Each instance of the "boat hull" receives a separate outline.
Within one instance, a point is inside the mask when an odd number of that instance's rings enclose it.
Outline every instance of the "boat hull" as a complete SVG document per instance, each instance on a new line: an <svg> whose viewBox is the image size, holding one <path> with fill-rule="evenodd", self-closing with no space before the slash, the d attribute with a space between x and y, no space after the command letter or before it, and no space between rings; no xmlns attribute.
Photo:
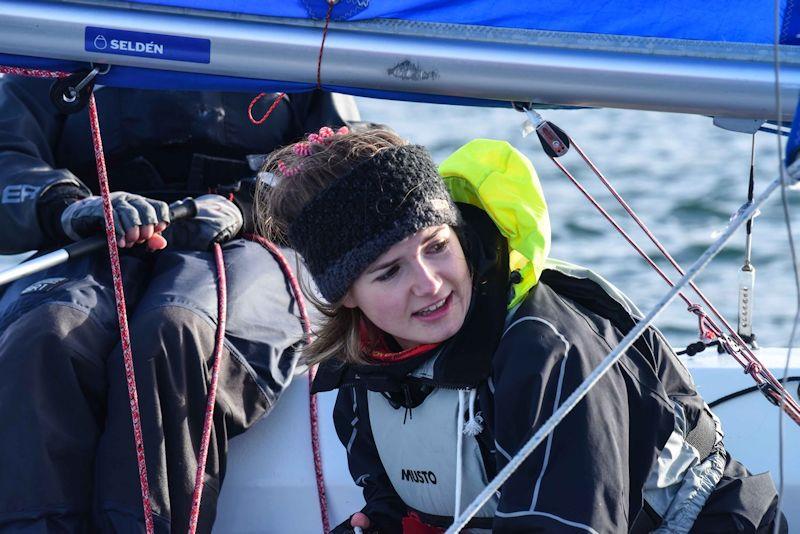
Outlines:
<svg viewBox="0 0 800 534"><path fill-rule="evenodd" d="M247 433L232 440L227 475L220 499L216 532L277 532L316 533L322 531L310 439L307 380L304 374L298 377L280 400L271 414ZM778 410L756 391L723 402L713 410L722 420L726 435L725 442L728 449L754 473L770 471L778 485ZM318 395L320 436L329 515L333 527L363 506L361 492L349 476L345 452L335 433L331 416L336 393ZM730 357L716 354L699 356L685 360L702 394L710 402L753 386L753 382ZM784 512L789 520L791 532L800 532L800 457L800 427L783 417L784 448ZM758 356L778 377L782 376L786 350L762 349ZM795 356L788 376L800 377L800 357ZM787 389L797 397L798 382L790 382Z"/></svg>

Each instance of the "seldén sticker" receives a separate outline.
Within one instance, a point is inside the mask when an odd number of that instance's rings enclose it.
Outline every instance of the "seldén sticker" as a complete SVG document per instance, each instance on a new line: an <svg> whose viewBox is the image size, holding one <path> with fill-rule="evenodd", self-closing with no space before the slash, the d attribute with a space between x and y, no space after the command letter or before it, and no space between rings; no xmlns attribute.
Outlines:
<svg viewBox="0 0 800 534"><path fill-rule="evenodd" d="M158 59L199 63L210 63L210 40L197 38L139 32L87 26L85 30L85 51L92 52L125 55Z"/></svg>

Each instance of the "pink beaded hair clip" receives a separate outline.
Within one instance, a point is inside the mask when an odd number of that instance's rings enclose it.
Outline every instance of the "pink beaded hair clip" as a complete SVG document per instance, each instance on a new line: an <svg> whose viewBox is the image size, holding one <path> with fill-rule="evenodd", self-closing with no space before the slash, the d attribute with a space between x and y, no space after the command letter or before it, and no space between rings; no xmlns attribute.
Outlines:
<svg viewBox="0 0 800 534"><path fill-rule="evenodd" d="M315 143L323 144L335 135L340 134L345 134L349 133L349 127L343 126L335 131L329 127L325 126L320 129L318 133L312 133L308 135L307 141L295 143L292 148L293 153L299 157L308 157L311 153L311 145ZM279 161L277 165L280 173L285 177L293 176L300 171L299 165L289 168L283 161Z"/></svg>

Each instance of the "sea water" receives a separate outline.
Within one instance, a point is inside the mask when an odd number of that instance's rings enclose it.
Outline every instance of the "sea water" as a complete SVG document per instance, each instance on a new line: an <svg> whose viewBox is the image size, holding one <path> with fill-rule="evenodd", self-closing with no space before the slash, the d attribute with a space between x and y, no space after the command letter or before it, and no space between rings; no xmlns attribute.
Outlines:
<svg viewBox="0 0 800 534"><path fill-rule="evenodd" d="M687 267L701 255L746 200L752 136L716 128L709 117L609 109L543 110L542 114L566 131L584 150L683 267ZM548 202L553 233L552 256L594 269L629 295L646 313L669 288L545 156L536 138L522 136L523 115L508 108L482 108L357 99L363 120L386 124L411 141L428 146L438 162L467 141L478 137L508 140L530 158L537 169ZM762 208L754 223L752 261L756 269L754 330L761 345L787 346L797 300L785 219L779 191ZM743 228L697 279L698 286L735 327L738 295L737 275L744 261L745 234ZM586 187L674 280L678 277L573 151L561 160ZM683 346L697 339L697 320L677 298L656 322L675 346ZM776 136L761 132L756 135L756 194L778 175ZM790 214L795 215L800 204L800 192L788 191ZM0 268L9 265L12 259L0 257ZM691 301L699 300L688 290Z"/></svg>

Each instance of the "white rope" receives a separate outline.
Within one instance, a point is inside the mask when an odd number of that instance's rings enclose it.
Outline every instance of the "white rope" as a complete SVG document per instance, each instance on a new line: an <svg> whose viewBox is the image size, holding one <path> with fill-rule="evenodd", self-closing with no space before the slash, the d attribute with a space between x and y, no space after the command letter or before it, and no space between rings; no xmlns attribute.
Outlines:
<svg viewBox="0 0 800 534"><path fill-rule="evenodd" d="M611 353L606 356L603 360L576 389L484 489L446 531L446 534L454 534L460 531L468 522L537 447L574 408L588 392L608 371L622 355L688 283L698 275L730 239L736 230L749 219L779 186L783 180L779 177L768 185L764 192L750 204L745 206L734 216L721 236L686 270L684 275L642 320L636 324Z"/></svg>

